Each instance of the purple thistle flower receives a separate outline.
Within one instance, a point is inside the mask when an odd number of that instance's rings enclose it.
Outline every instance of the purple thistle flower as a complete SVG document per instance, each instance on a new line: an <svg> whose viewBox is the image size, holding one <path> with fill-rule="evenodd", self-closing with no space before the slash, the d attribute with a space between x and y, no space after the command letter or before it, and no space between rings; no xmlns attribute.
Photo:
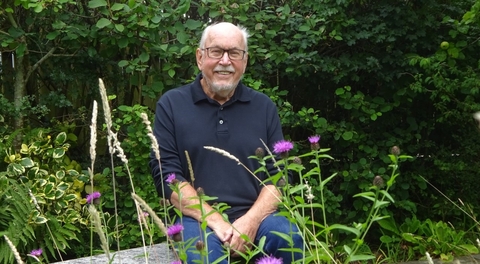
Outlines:
<svg viewBox="0 0 480 264"><path fill-rule="evenodd" d="M315 144L319 142L320 138L320 136L319 135L316 135L308 137L308 139L310 143L311 144Z"/></svg>
<svg viewBox="0 0 480 264"><path fill-rule="evenodd" d="M308 137L309 143L310 141L311 150L319 150L320 148L319 142L320 138L320 136L319 135L316 135Z"/></svg>
<svg viewBox="0 0 480 264"><path fill-rule="evenodd" d="M172 184L175 179L176 179L175 174L176 173L172 173L168 174L168 175L166 180L165 180L168 184Z"/></svg>
<svg viewBox="0 0 480 264"><path fill-rule="evenodd" d="M183 226L180 224L175 224L173 225L169 227L168 227L167 231L167 235L169 236L173 236L180 233L183 229Z"/></svg>
<svg viewBox="0 0 480 264"><path fill-rule="evenodd" d="M283 264L282 258L276 258L272 256L265 256L256 261L256 264Z"/></svg>
<svg viewBox="0 0 480 264"><path fill-rule="evenodd" d="M277 154L287 153L291 150L293 149L293 143L289 141L285 140L281 140L274 144L274 148L273 152Z"/></svg>
<svg viewBox="0 0 480 264"><path fill-rule="evenodd" d="M43 251L40 247L39 249L35 249L30 252L30 255L37 257L41 256L43 252Z"/></svg>
<svg viewBox="0 0 480 264"><path fill-rule="evenodd" d="M183 263L179 260L178 260L171 262L171 264L181 264Z"/></svg>
<svg viewBox="0 0 480 264"><path fill-rule="evenodd" d="M93 201L101 197L101 193L97 191L96 191L92 192L93 193L87 195L86 200L87 203L93 203Z"/></svg>

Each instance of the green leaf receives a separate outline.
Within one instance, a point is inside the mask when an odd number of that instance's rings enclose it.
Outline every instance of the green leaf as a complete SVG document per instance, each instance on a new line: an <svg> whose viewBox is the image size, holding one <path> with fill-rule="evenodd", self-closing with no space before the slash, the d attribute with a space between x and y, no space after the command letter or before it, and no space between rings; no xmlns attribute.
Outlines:
<svg viewBox="0 0 480 264"><path fill-rule="evenodd" d="M65 149L61 147L59 148L54 149L52 157L55 159L62 158L65 154Z"/></svg>
<svg viewBox="0 0 480 264"><path fill-rule="evenodd" d="M49 182L49 183L45 185L44 193L47 194L51 193L53 191L54 185L53 183Z"/></svg>
<svg viewBox="0 0 480 264"><path fill-rule="evenodd" d="M65 182L61 182L57 187L57 189L64 191L66 191L70 186L71 185Z"/></svg>
<svg viewBox="0 0 480 264"><path fill-rule="evenodd" d="M62 133L59 133L56 137L54 142L56 146L60 146L60 145L64 144L67 138L67 136L65 132L60 132Z"/></svg>
<svg viewBox="0 0 480 264"><path fill-rule="evenodd" d="M288 235L281 232L274 231L270 231L270 233L272 233L280 237L284 240L288 242L288 244L293 244L293 240L292 240L291 236Z"/></svg>
<svg viewBox="0 0 480 264"><path fill-rule="evenodd" d="M36 217L34 221L36 225L37 223L38 225L46 223L48 220L48 219L42 216L37 216L39 217Z"/></svg>
<svg viewBox="0 0 480 264"><path fill-rule="evenodd" d="M57 199L61 198L64 194L65 192L61 190L57 189L55 192L55 199Z"/></svg>
<svg viewBox="0 0 480 264"><path fill-rule="evenodd" d="M78 197L74 194L69 194L67 195L63 198L67 201L72 201L76 199Z"/></svg>
<svg viewBox="0 0 480 264"><path fill-rule="evenodd" d="M46 36L47 39L49 40L53 40L61 33L58 31L53 31L49 33Z"/></svg>
<svg viewBox="0 0 480 264"><path fill-rule="evenodd" d="M26 49L26 45L25 43L21 43L17 46L16 51L16 53L18 57L23 57L24 54Z"/></svg>
<svg viewBox="0 0 480 264"><path fill-rule="evenodd" d="M125 60L122 60L118 62L118 66L120 67L124 67L128 65L129 65L129 61Z"/></svg>
<svg viewBox="0 0 480 264"><path fill-rule="evenodd" d="M185 23L185 25L188 29L193 30L195 30L202 26L202 22L197 20L188 19Z"/></svg>
<svg viewBox="0 0 480 264"><path fill-rule="evenodd" d="M306 25L301 25L303 26L300 26L298 30L303 32L307 32L310 31L310 26Z"/></svg>
<svg viewBox="0 0 480 264"><path fill-rule="evenodd" d="M347 131L342 134L342 138L346 141L348 141L352 139L353 137L353 132L349 131Z"/></svg>
<svg viewBox="0 0 480 264"><path fill-rule="evenodd" d="M144 63L148 61L150 57L148 53L144 51L144 52L141 53L139 57L142 63L143 61Z"/></svg>
<svg viewBox="0 0 480 264"><path fill-rule="evenodd" d="M96 24L97 27L100 28L100 29L110 25L111 23L111 21L105 18L101 18Z"/></svg>
<svg viewBox="0 0 480 264"><path fill-rule="evenodd" d="M107 6L107 2L104 0L91 0L90 2L89 0L88 7L91 8L96 8L100 7Z"/></svg>
<svg viewBox="0 0 480 264"><path fill-rule="evenodd" d="M372 255L355 255L350 257L349 256L349 261L351 262L355 262L361 260L366 260L373 259L376 257Z"/></svg>
<svg viewBox="0 0 480 264"><path fill-rule="evenodd" d="M115 24L115 29L120 32L123 32L125 27L121 24Z"/></svg>
<svg viewBox="0 0 480 264"><path fill-rule="evenodd" d="M175 74L175 70L174 69L170 69L169 71L168 69L168 75L172 78L173 78Z"/></svg>
<svg viewBox="0 0 480 264"><path fill-rule="evenodd" d="M7 175L10 176L19 176L25 173L25 169L22 165L15 163L10 163L7 168Z"/></svg>
<svg viewBox="0 0 480 264"><path fill-rule="evenodd" d="M39 13L43 11L43 9L44 9L42 4L40 3L39 3L35 6L34 11L35 13Z"/></svg>
<svg viewBox="0 0 480 264"><path fill-rule="evenodd" d="M120 3L114 3L112 7L111 8L112 11L118 11L124 8L127 5Z"/></svg>
<svg viewBox="0 0 480 264"><path fill-rule="evenodd" d="M30 158L26 157L24 158L22 158L20 162L21 165L26 168L30 168L34 166L34 163Z"/></svg>
<svg viewBox="0 0 480 264"><path fill-rule="evenodd" d="M330 226L325 230L332 230L337 229L346 231L351 233L357 236L359 236L360 232L358 229L339 224L334 224Z"/></svg>
<svg viewBox="0 0 480 264"><path fill-rule="evenodd" d="M334 173L329 177L321 182L321 188L325 188L323 187L332 179L338 174L336 172Z"/></svg>

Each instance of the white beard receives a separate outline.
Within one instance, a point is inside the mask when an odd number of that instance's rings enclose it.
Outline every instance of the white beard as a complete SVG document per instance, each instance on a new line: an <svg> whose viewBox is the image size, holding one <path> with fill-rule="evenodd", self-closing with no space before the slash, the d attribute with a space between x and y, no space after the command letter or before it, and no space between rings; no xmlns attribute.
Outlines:
<svg viewBox="0 0 480 264"><path fill-rule="evenodd" d="M229 96L238 85L239 81L221 85L214 82L210 79L204 76L203 74L203 77L206 83L210 90L210 91L223 97L225 97ZM234 73L235 69L231 66L227 67L223 67L219 66L214 69L216 71L228 71Z"/></svg>

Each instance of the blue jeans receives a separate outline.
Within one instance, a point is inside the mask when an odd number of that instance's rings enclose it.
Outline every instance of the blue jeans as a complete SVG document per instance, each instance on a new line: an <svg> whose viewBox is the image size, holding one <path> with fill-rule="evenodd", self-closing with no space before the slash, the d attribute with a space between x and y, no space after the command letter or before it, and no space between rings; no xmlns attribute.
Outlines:
<svg viewBox="0 0 480 264"><path fill-rule="evenodd" d="M263 250L268 255L272 255L278 258L282 258L283 263L291 263L295 260L299 260L303 259L303 254L298 252L293 253L293 257L291 251L285 251L280 249L288 249L292 248L303 249L303 238L299 234L297 226L291 223L288 219L283 216L279 216L274 213L265 218L260 225L254 241L257 246L259 241L264 235L266 239ZM200 263L193 260L202 260L202 258L199 253L195 248L195 244L204 234L200 226L199 222L192 218L188 217L184 217L181 219L177 219L176 223L182 223L184 228L183 233L183 238L185 242L192 242L191 246L187 249L187 263ZM226 251L222 243L210 228L206 227L207 243L204 239L200 239L208 246L208 263L212 263L216 260L223 259L220 264L228 263ZM293 241L293 246L290 246L288 242L279 236L269 231L277 231L291 236ZM204 256L203 261L206 261L206 256ZM263 256L255 256L258 258Z"/></svg>

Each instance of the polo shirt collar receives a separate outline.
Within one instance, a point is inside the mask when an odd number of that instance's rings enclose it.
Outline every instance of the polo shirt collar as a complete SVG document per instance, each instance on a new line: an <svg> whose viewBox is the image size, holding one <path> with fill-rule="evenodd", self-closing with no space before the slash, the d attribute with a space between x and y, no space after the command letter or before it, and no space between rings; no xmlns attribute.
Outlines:
<svg viewBox="0 0 480 264"><path fill-rule="evenodd" d="M200 81L203 77L201 73L199 74L198 74L196 78L192 84L192 98L194 103L196 103L203 100L208 100L208 98L204 91L203 90ZM251 95L249 92L247 87L240 81L237 87L236 88L234 93L230 100L230 101L234 102L235 101L247 102L251 100Z"/></svg>

